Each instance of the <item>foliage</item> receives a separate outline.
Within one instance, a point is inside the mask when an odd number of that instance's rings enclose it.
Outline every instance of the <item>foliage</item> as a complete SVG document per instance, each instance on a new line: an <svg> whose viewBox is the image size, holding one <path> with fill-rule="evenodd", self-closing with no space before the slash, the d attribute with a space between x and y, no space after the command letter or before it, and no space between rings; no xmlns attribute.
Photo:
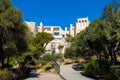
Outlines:
<svg viewBox="0 0 120 80"><path fill-rule="evenodd" d="M111 63L106 60L99 60L95 62L99 63L98 64L98 75L101 76L105 76L106 78L106 74L107 76L110 72L110 69Z"/></svg>
<svg viewBox="0 0 120 80"><path fill-rule="evenodd" d="M97 66L98 66L95 61L96 60L91 59L86 65L84 63L84 74L88 76L92 76L92 77L97 75Z"/></svg>
<svg viewBox="0 0 120 80"><path fill-rule="evenodd" d="M58 47L60 55L61 53L61 52L64 46L62 45L59 45Z"/></svg>
<svg viewBox="0 0 120 80"><path fill-rule="evenodd" d="M67 34L65 39L67 43L68 42L72 42L73 38L71 35Z"/></svg>
<svg viewBox="0 0 120 80"><path fill-rule="evenodd" d="M42 56L44 57L42 59L48 62L54 61L53 60L53 56L50 54L46 54Z"/></svg>
<svg viewBox="0 0 120 80"><path fill-rule="evenodd" d="M13 72L7 69L2 69L4 70L0 70L0 80L11 80L12 79L11 75L12 73Z"/></svg>
<svg viewBox="0 0 120 80"><path fill-rule="evenodd" d="M72 38L74 37L69 34L67 34L65 39L68 44L69 48L71 44L74 38Z"/></svg>
<svg viewBox="0 0 120 80"><path fill-rule="evenodd" d="M44 71L48 71L54 67L49 63L45 63L47 64L45 64L40 68Z"/></svg>
<svg viewBox="0 0 120 80"><path fill-rule="evenodd" d="M97 76L107 78L108 75L109 77L110 71L110 63L108 61L102 60L97 61L93 59L90 60L90 61L84 64L84 74L91 77L99 77Z"/></svg>
<svg viewBox="0 0 120 80"><path fill-rule="evenodd" d="M78 34L73 41L71 47L68 49L66 51L65 56L67 52L68 54L67 55L70 58L72 58L74 52L81 57L89 59L93 57L94 57L94 60L91 60L86 64L85 69L85 74L89 76L96 76L98 75L106 78L107 80L110 76L114 77L116 73L116 78L119 75L117 71L113 71L113 73L110 72L110 68L111 64L109 63L116 64L118 63L117 58L119 57L120 47L120 2L118 2L115 0L113 2L113 3L106 6L104 8L102 17L98 19L96 19L91 23L90 23L89 27L88 27L84 30L79 33Z"/></svg>
<svg viewBox="0 0 120 80"><path fill-rule="evenodd" d="M62 57L61 54L57 54L53 53L52 54L46 53L48 54L44 54L42 58L44 61L49 62L53 62Z"/></svg>
<svg viewBox="0 0 120 80"><path fill-rule="evenodd" d="M89 57L96 56L96 59L100 60L101 59L107 60L111 60L112 63L117 64L117 58L119 54L120 48L120 24L119 26L120 22L120 18L119 14L120 16L119 2L115 2L115 0L113 4L108 4L110 5L105 6L102 17L98 19L96 19L91 23L90 23L89 27L88 27L84 30L79 33L78 34L73 41L71 47L75 48L74 49L74 52L78 54L81 57L89 59L91 58Z"/></svg>
<svg viewBox="0 0 120 80"><path fill-rule="evenodd" d="M21 73L20 75L19 75L21 79L23 76L27 76L30 72L30 67L38 63L38 54L40 54L40 52L44 51L44 50L46 46L53 38L54 37L50 34L46 33L38 33L34 38L33 36L29 29L28 29L26 24L23 22L22 18L22 14L18 9L13 7L10 1L11 0L0 0L0 63L2 64L2 68L8 67L7 68L15 66L18 68L18 74ZM5 70L6 73L2 75L0 74L1 77L0 78L5 77L5 78L9 78L10 77L6 75L9 74L9 70ZM34 46L32 43L33 40ZM5 80L10 80L8 79L7 79ZM16 65L20 65L18 66ZM2 80L4 80L3 78Z"/></svg>
<svg viewBox="0 0 120 80"><path fill-rule="evenodd" d="M18 56L22 54L24 52L28 50L28 43L26 37L27 28L25 24L23 23L22 18L22 14L18 9L14 8L9 0L0 0L0 4L1 2L0 7L0 60L2 64L2 67L5 67L4 64L5 59L7 58L7 66L9 66L9 58L14 56Z"/></svg>
<svg viewBox="0 0 120 80"><path fill-rule="evenodd" d="M65 51L64 56L65 58L69 58L74 59L78 56L76 52L75 54L74 47L69 47L71 48L67 48Z"/></svg>
<svg viewBox="0 0 120 80"><path fill-rule="evenodd" d="M8 8L12 6L11 2L8 0L0 0L1 4L0 5L0 13L5 12Z"/></svg>
<svg viewBox="0 0 120 80"><path fill-rule="evenodd" d="M33 50L34 52L35 48L31 48L28 44L30 44L32 39L31 33L30 32L25 23L23 22L22 17L22 13L17 9L13 7L10 1L11 0L0 0L0 61L2 65L2 68L8 67L7 68L11 67L10 70L4 70L3 68L3 74L4 75L0 74L1 76L0 78L7 78L4 80L9 80L9 79L11 80L12 78L12 77L10 78L10 76L15 74L16 72L14 74L10 73L12 72L11 68L14 66L15 67L17 66L17 68L20 69L17 74L16 74L17 77L19 73L23 73L24 71L24 75L19 75L20 78L22 78L24 76L28 75L30 72L28 68L30 64L34 61L34 59L32 51ZM21 69L21 68L23 69L25 70L21 70ZM18 66L16 65L20 65L21 66ZM5 79L0 79L3 80ZM5 72L5 76L4 74Z"/></svg>
<svg viewBox="0 0 120 80"><path fill-rule="evenodd" d="M111 66L111 71L113 74L115 79L116 76L116 80L120 80L120 65L115 65ZM113 77L112 75L111 77Z"/></svg>
<svg viewBox="0 0 120 80"><path fill-rule="evenodd" d="M36 48L42 52L44 52L45 48L50 41L54 39L52 35L53 34L51 34L44 32L40 32L42 33L37 33L33 39L33 45L37 47Z"/></svg>
<svg viewBox="0 0 120 80"><path fill-rule="evenodd" d="M106 27L105 33L106 35L106 39L108 43L107 42L107 47L106 47L108 50L110 58L112 63L117 64L117 57L120 47L119 49L120 42L120 38L119 40L120 34L119 36L120 32L120 4L119 6L120 2L118 2L115 0L113 2L113 4L108 4L110 5L105 6L103 13L102 20L104 22L104 26Z"/></svg>

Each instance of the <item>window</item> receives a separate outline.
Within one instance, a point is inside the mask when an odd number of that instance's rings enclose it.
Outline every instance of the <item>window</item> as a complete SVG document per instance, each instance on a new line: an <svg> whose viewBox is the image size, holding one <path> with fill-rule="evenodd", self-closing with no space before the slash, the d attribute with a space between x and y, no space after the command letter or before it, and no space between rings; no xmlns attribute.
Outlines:
<svg viewBox="0 0 120 80"><path fill-rule="evenodd" d="M52 30L56 31L59 31L59 27L57 27Z"/></svg>
<svg viewBox="0 0 120 80"><path fill-rule="evenodd" d="M66 37L64 36L66 35L62 35L62 38Z"/></svg>
<svg viewBox="0 0 120 80"><path fill-rule="evenodd" d="M54 36L59 36L59 32L54 32Z"/></svg>

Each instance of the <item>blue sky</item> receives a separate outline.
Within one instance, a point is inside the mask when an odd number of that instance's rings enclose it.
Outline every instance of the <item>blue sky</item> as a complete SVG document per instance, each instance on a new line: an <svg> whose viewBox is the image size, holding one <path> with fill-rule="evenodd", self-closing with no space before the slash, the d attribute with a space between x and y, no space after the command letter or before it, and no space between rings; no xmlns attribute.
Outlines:
<svg viewBox="0 0 120 80"><path fill-rule="evenodd" d="M68 29L70 24L75 24L75 22L76 22L78 18L89 17L90 22L91 22L95 19L100 17L102 14L103 7L107 4L111 3L113 1L111 0L11 0L14 7L18 8L18 10L19 8L21 12L22 11L23 16L23 20L26 21L33 21L37 23L38 26L41 21L42 21L44 25L50 25L61 26L64 30L64 27L68 27Z"/></svg>

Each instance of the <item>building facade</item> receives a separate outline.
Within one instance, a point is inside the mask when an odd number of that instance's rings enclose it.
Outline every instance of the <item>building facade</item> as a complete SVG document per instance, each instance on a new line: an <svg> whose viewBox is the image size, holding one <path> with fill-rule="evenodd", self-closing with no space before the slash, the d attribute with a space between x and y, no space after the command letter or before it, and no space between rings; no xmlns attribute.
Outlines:
<svg viewBox="0 0 120 80"><path fill-rule="evenodd" d="M62 53L62 55L65 51L65 50L67 47L68 46L66 40L65 42L66 34L69 34L74 37L74 36L78 35L76 34L83 30L87 27L88 27L90 22L89 23L88 17L84 17L86 18L79 18L74 26L72 25L74 24L70 24L70 29L68 30L66 26L64 31L60 26L44 26L42 22L41 21L39 27L38 25L37 27L35 22L25 22L28 26L30 29L32 33L33 31L33 34L35 34L39 32L46 32L52 34L54 36L54 40L53 40L49 43L48 44L46 47L46 53L51 53L54 49L55 51L55 53ZM60 44L62 47L63 45L62 49L59 49Z"/></svg>
<svg viewBox="0 0 120 80"><path fill-rule="evenodd" d="M34 35L37 33L36 22L25 22L30 30L33 34Z"/></svg>
<svg viewBox="0 0 120 80"><path fill-rule="evenodd" d="M69 34L73 36L73 37L79 33L79 32L83 30L87 27L88 27L90 23L88 17L84 17L86 18L78 18L78 19L74 26L72 25L74 24L70 24L70 27Z"/></svg>

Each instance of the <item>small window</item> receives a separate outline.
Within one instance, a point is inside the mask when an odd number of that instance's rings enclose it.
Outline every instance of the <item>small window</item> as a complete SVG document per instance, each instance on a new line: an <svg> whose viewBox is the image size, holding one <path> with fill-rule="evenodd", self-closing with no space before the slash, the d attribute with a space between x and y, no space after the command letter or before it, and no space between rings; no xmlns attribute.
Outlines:
<svg viewBox="0 0 120 80"><path fill-rule="evenodd" d="M65 36L66 35L62 35L63 39Z"/></svg>
<svg viewBox="0 0 120 80"><path fill-rule="evenodd" d="M54 45L51 45L51 47L54 47Z"/></svg>
<svg viewBox="0 0 120 80"><path fill-rule="evenodd" d="M78 22L81 23L81 21Z"/></svg>
<svg viewBox="0 0 120 80"><path fill-rule="evenodd" d="M55 36L59 36L59 32L55 32L54 35Z"/></svg>

